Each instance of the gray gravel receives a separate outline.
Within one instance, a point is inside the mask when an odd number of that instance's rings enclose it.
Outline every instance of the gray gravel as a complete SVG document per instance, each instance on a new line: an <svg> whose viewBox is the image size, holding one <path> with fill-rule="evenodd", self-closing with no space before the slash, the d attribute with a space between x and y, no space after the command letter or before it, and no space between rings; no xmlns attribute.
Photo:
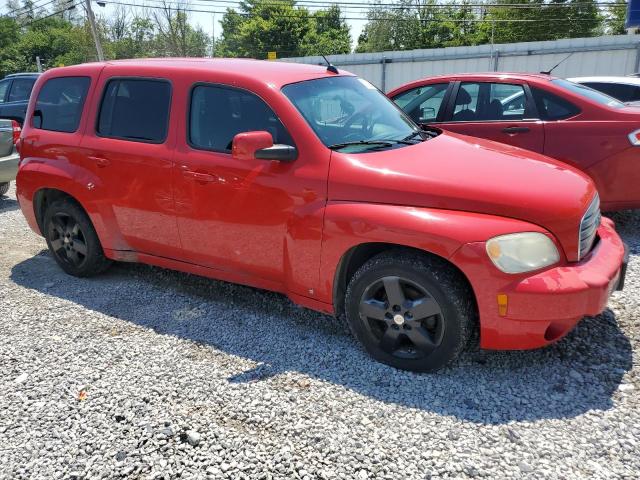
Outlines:
<svg viewBox="0 0 640 480"><path fill-rule="evenodd" d="M119 264L97 279L77 279L64 275L46 252L44 240L29 231L11 192L0 200L0 478L75 479L84 478L281 478L408 479L485 477L490 478L638 478L640 470L640 372L637 356L640 351L640 214L617 214L621 234L633 249L626 290L614 295L604 315L584 320L570 336L550 348L526 352L469 352L454 367L430 376L396 371L370 360L336 319L298 308L279 295L146 266Z"/></svg>

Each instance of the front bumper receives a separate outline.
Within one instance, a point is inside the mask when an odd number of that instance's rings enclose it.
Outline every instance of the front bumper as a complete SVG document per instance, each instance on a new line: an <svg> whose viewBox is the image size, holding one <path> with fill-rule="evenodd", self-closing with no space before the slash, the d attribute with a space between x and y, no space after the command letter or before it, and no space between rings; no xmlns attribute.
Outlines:
<svg viewBox="0 0 640 480"><path fill-rule="evenodd" d="M9 182L15 180L18 169L19 158L19 154L14 152L13 154L4 157L0 157L0 183L4 183Z"/></svg>
<svg viewBox="0 0 640 480"><path fill-rule="evenodd" d="M480 317L481 347L489 349L527 349L545 346L565 335L585 316L597 315L603 311L612 292L623 286L626 269L626 247L616 233L611 219L603 218L598 234L599 240L591 252L581 261L550 268L537 273L513 276L499 272L487 257L484 242L478 242L465 245L454 255L453 262L462 268L473 288L476 295ZM497 299L498 294L506 295L508 300L506 311L500 314Z"/></svg>

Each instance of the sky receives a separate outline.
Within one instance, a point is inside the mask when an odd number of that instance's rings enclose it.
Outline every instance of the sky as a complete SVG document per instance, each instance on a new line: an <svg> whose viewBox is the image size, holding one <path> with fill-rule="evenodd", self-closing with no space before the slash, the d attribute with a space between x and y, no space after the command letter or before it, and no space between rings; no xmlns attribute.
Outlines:
<svg viewBox="0 0 640 480"><path fill-rule="evenodd" d="M354 6L342 7L343 15L347 17L360 17L364 20L347 20L351 30L352 46L354 47L361 32L366 22L365 18L367 10L365 7L373 3L368 0L342 0L352 4L359 4ZM214 33L216 38L220 36L222 29L219 23L222 18L223 13L212 13L190 12L190 22L194 25L200 25L206 33L210 35ZM237 8L238 0L174 0L176 2L190 4L190 8L197 10L205 10L223 12L228 7ZM106 7L99 7L94 0L92 6L95 15L110 15L117 6L106 0ZM119 2L134 5L153 5L157 6L161 5L161 0L114 0ZM0 13L8 12L7 0L0 0ZM325 4L335 3L330 0L312 0L311 4L321 2ZM33 0L38 5L43 5L51 0ZM317 9L306 6L312 11ZM166 0L170 3L173 0Z"/></svg>

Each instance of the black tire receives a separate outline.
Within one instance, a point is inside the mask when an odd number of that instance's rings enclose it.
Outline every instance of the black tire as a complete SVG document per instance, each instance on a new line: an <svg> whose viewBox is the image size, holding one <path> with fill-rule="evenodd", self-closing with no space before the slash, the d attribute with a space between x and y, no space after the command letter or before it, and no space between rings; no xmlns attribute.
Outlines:
<svg viewBox="0 0 640 480"><path fill-rule="evenodd" d="M90 219L83 209L74 201L70 199L59 199L47 207L44 218L44 233L49 250L60 267L68 274L79 277L89 277L103 272L111 265L111 261L105 257L100 242Z"/></svg>
<svg viewBox="0 0 640 480"><path fill-rule="evenodd" d="M346 317L352 332L374 359L399 369L421 372L431 372L441 368L456 358L468 344L476 324L476 310L473 296L464 277L444 260L417 253L397 250L381 253L364 264L353 276L348 285L345 300Z"/></svg>
<svg viewBox="0 0 640 480"><path fill-rule="evenodd" d="M0 183L0 196L4 196L8 192L10 184L9 182L3 182L5 183Z"/></svg>

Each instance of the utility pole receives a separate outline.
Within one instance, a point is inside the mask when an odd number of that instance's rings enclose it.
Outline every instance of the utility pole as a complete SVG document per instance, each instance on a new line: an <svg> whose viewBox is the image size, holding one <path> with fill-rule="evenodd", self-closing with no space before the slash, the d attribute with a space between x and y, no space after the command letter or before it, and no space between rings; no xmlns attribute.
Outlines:
<svg viewBox="0 0 640 480"><path fill-rule="evenodd" d="M104 56L100 40L95 22L95 18L92 9L91 4L91 0L85 0L86 8L87 10L87 14L95 44L97 55L99 61L104 61Z"/></svg>
<svg viewBox="0 0 640 480"><path fill-rule="evenodd" d="M215 14L213 14L212 17L212 58L216 57L215 56L215 49L216 45L215 36Z"/></svg>

